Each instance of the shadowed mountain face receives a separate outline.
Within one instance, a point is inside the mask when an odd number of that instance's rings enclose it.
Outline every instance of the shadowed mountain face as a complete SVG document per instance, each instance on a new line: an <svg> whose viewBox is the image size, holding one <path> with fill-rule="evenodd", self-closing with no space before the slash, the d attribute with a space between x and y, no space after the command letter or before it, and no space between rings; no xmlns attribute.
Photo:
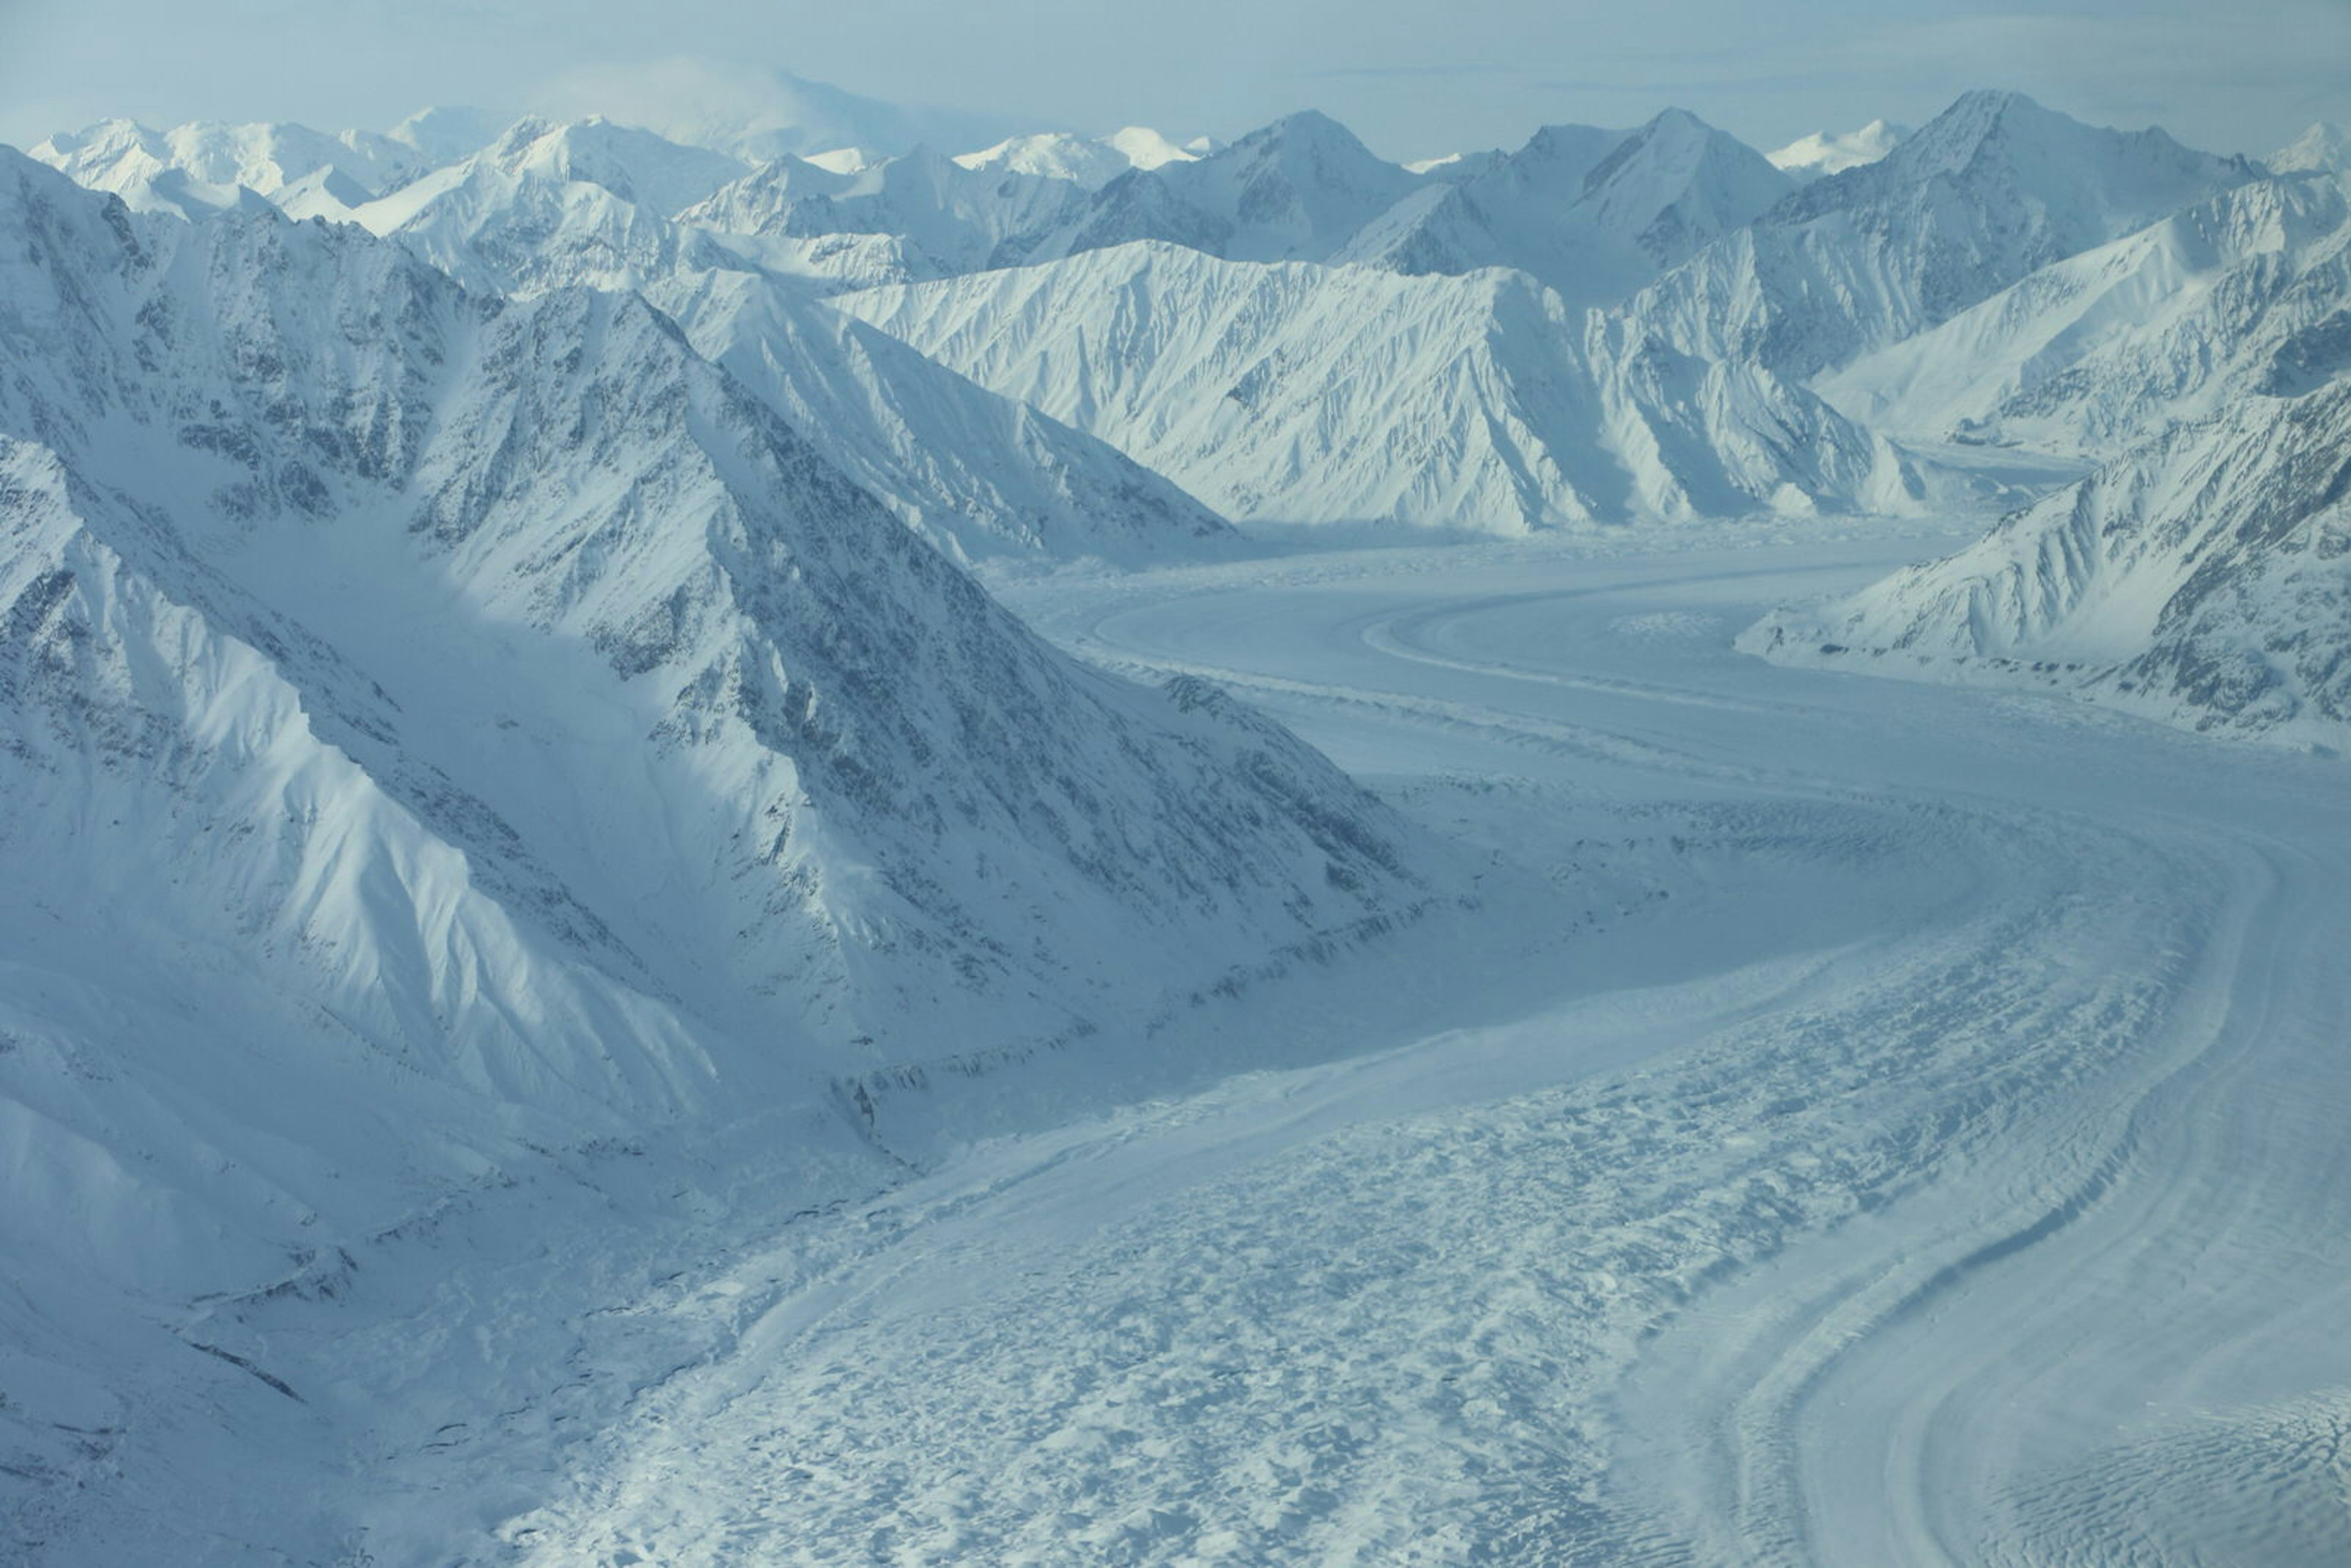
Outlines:
<svg viewBox="0 0 2351 1568"><path fill-rule="evenodd" d="M1419 841L1312 751L1225 702L1125 685L1050 651L640 298L569 289L514 303L473 298L392 244L274 218L146 222L11 154L0 167L5 538L5 838L12 865L42 867L55 915L166 982L197 965L204 995L254 998L256 1060L301 1061L308 1015L354 1050L406 1061L443 1094L490 1094L556 1129L682 1113L843 1073L1073 1039L1156 1004L1132 982L1137 962L1180 986L1407 915L1426 895ZM47 918L15 925L8 961L63 974ZM47 1027L111 1031L67 998Z"/></svg>

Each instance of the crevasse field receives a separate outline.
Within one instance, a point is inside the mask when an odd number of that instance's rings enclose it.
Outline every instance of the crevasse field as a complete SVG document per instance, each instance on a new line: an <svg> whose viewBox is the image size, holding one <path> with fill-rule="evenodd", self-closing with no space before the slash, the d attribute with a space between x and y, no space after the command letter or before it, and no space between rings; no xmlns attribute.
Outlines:
<svg viewBox="0 0 2351 1568"><path fill-rule="evenodd" d="M259 1339L300 1404L226 1368L191 1367L244 1442L209 1516L179 1521L231 1542L267 1516L340 1517L347 1562L705 1564L877 1562L2316 1564L2351 1560L2344 1438L2351 1429L2351 1067L2342 1049L2351 1009L2351 803L2334 759L2216 742L2062 701L1772 666L1732 652L1733 636L1771 607L1859 586L1949 538L1805 534L1329 553L1134 574L1005 577L998 590L1066 648L1134 674L1206 674L1278 716L1412 815L1557 884L1566 896L1510 881L1445 935L1448 962L1398 985L1377 949L1210 1008L1168 1037L1270 1065L1048 1130L923 1148L886 1183L844 1149L809 1207L677 1197L694 1173L759 1159L644 1145L573 1189L551 1180L484 1202L442 1236L360 1272L333 1311L293 1301ZM1008 1074L1049 1101L1067 1070L1047 1056ZM920 1094L880 1119L920 1135Z"/></svg>

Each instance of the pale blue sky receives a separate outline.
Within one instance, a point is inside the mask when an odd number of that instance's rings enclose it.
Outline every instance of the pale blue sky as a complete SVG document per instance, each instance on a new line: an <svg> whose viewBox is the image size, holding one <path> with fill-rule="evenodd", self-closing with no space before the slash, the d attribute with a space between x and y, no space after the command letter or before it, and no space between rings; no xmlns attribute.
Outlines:
<svg viewBox="0 0 2351 1568"><path fill-rule="evenodd" d="M1629 124L1677 104L1766 149L1813 129L1846 130L1878 116L1918 123L1970 86L2014 87L2085 120L2131 127L2158 122L2189 142L2224 152L2266 152L2315 119L2351 120L2351 0L2165 0L1924 4L1917 0L1823 0L1799 5L1711 0L1179 0L1146 6L1092 0L864 0L747 5L741 0L0 0L0 139L19 144L112 113L165 124L190 118L297 119L324 129L386 125L428 101L519 111L538 105L549 80L581 68L667 55L757 61L892 100L993 111L1092 131L1135 120L1177 133L1237 134L1290 110L1315 106L1348 122L1383 154L1400 158L1518 142L1542 122Z"/></svg>

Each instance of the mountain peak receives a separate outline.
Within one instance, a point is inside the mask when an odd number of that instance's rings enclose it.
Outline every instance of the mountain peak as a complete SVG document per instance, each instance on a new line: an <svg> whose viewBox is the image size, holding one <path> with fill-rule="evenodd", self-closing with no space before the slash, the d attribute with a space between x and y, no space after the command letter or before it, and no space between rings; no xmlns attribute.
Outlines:
<svg viewBox="0 0 2351 1568"><path fill-rule="evenodd" d="M1320 110L1310 109L1287 114L1235 142L1223 155L1233 156L1266 150L1300 148L1334 152L1348 157L1369 162L1380 162L1347 126Z"/></svg>
<svg viewBox="0 0 2351 1568"><path fill-rule="evenodd" d="M2274 173L2317 172L2351 172L2351 130L2338 124L2320 122L2312 124L2297 140L2270 156L2266 164Z"/></svg>

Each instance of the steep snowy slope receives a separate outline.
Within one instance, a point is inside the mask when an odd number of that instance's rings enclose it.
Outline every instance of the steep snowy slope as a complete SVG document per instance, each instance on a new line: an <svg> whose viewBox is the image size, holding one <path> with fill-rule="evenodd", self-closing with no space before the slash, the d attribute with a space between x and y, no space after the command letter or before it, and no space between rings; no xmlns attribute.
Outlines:
<svg viewBox="0 0 2351 1568"><path fill-rule="evenodd" d="M1757 361L1782 373L1805 379L1941 322L2043 267L2131 233L2171 213L2258 175L2247 162L2189 152L2158 130L2128 133L2085 126L2012 93L1971 92L1881 160L1813 183L1647 287L1626 307L1640 326L1689 353Z"/></svg>
<svg viewBox="0 0 2351 1568"><path fill-rule="evenodd" d="M1857 131L1841 135L1813 132L1765 155L1773 166L1800 183L1807 183L1880 160L1913 133L1911 128L1878 119Z"/></svg>
<svg viewBox="0 0 2351 1568"><path fill-rule="evenodd" d="M923 147L852 174L837 173L799 159L783 159L764 166L678 214L683 224L728 235L805 245L849 236L892 236L900 242L902 277L908 281L1015 264L1026 258L1042 236L1064 223L1085 202L1083 189L1071 180L990 166L973 169Z"/></svg>
<svg viewBox="0 0 2351 1568"><path fill-rule="evenodd" d="M1573 305L1619 301L1702 246L1751 221L1791 190L1792 183L1750 149L1681 110L1667 110L1636 131L1607 131L1575 126L1546 127L1520 151L1482 171L1434 186L1370 224L1333 256L1413 273L1459 273L1483 267L1510 267L1531 273Z"/></svg>
<svg viewBox="0 0 2351 1568"><path fill-rule="evenodd" d="M1314 758L1187 695L1178 705L1092 676L1048 653L731 378L695 355L669 319L634 298L567 291L506 307L475 302L391 246L273 219L118 230L92 196L17 179L8 215L30 253L10 287L30 298L6 428L50 447L78 482L106 486L182 565L162 590L269 647L359 761L389 780L430 761L468 783L513 830L466 845L521 885L549 879L584 909L561 923L629 955L731 1022L788 1029L831 1015L885 1056L937 1050L932 1029L977 996L994 997L992 1033L1051 1032L1122 983L1115 954L1148 928L1165 958L1218 965L1391 905L1397 854L1369 827L1377 811ZM563 757L578 746L644 780L580 800ZM1221 758L1262 753L1261 771L1228 774ZM493 705L523 722L477 736ZM511 669L515 690L483 686L483 669Z"/></svg>
<svg viewBox="0 0 2351 1568"><path fill-rule="evenodd" d="M949 557L965 562L1002 556L1091 557L1127 563L1212 551L1238 538L1232 527L1167 480L1097 438L1081 434L1025 404L987 391L862 322L741 272L715 272L674 277L648 287L648 296L684 327L698 350L726 367L848 474Z"/></svg>
<svg viewBox="0 0 2351 1568"><path fill-rule="evenodd" d="M558 127L526 120L480 154L361 208L353 215L484 295L529 295L569 286L646 292L687 328L703 352L724 359L816 446L938 547L965 560L1014 551L1132 560L1228 537L1231 529L1186 495L1100 442L1056 424L875 335L784 297L792 290L704 232L666 222L649 202L689 193L738 167L717 155L601 122Z"/></svg>
<svg viewBox="0 0 2351 1568"><path fill-rule="evenodd" d="M2115 455L2179 421L2199 421L2250 395L2293 395L2351 368L2351 190L2338 174L2314 173L2255 182L2199 204L2126 238L2044 268L1936 329L1864 358L1820 381L1823 395L1874 427L1917 436L2020 444L2056 453Z"/></svg>
<svg viewBox="0 0 2351 1568"><path fill-rule="evenodd" d="M1823 507L1900 508L1914 497L1917 478L1896 454L1804 392L1751 367L1698 361L1625 335L1614 322L1573 310L1520 273L1411 277L1371 268L1228 262L1173 245L1131 245L1042 266L850 296L835 302L987 386L1103 438L1237 519L1284 523L1395 523L1508 533L1565 523Z"/></svg>
<svg viewBox="0 0 2351 1568"><path fill-rule="evenodd" d="M1034 250L1038 259L1066 256L1140 240L1160 241L1239 261L1326 260L1348 244L1355 233L1423 186L1425 180L1374 156L1343 126L1318 112L1304 111L1286 117L1205 158L1133 171L1094 193L1089 204Z"/></svg>
<svg viewBox="0 0 2351 1568"><path fill-rule="evenodd" d="M1986 539L1949 558L1907 570L1840 603L1776 613L1743 634L1741 647L1784 662L1847 666L1922 679L1983 680L2075 691L2179 723L2339 747L2351 745L2351 382L2341 382L2295 399L2251 397L2214 421L2181 428L2006 521Z"/></svg>
<svg viewBox="0 0 2351 1568"><path fill-rule="evenodd" d="M360 1257L523 1179L755 1116L763 1169L828 1161L875 1179L855 1135L855 1087L1061 1045L1074 1095L1114 1081L1152 1019L1241 969L1261 975L1411 917L1440 857L1315 753L1199 683L1144 691L1053 653L635 296L562 289L526 301L479 300L391 243L266 214L194 225L135 216L13 152L0 156L0 857L16 893L0 908L0 1256L17 1288L0 1307L9 1405L0 1412L0 1556L73 1519L112 1528L163 1498L219 1496L239 1400L301 1399L234 1321L238 1301L339 1296ZM188 1550L224 1563L242 1556L214 1527L245 1507L231 1490ZM354 1436L305 1412L307 1443Z"/></svg>

